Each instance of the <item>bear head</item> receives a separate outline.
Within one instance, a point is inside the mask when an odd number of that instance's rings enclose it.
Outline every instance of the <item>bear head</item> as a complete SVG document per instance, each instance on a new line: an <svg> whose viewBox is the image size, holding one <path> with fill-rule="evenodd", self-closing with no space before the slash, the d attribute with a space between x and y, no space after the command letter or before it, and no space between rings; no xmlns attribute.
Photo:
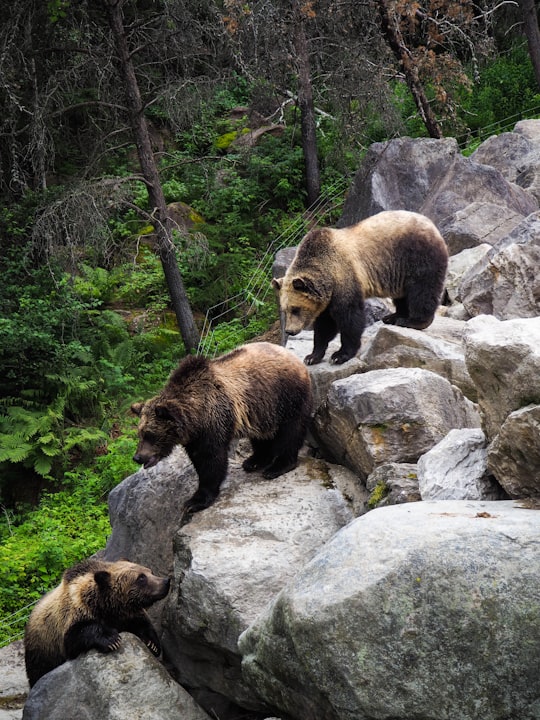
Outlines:
<svg viewBox="0 0 540 720"><path fill-rule="evenodd" d="M166 596L170 587L170 579L156 576L149 568L124 560L110 562L102 562L99 568L95 569L91 575L93 582L85 582L87 575L83 576L82 588L88 603L96 615L112 618L125 617L130 617L149 607Z"/></svg>
<svg viewBox="0 0 540 720"><path fill-rule="evenodd" d="M142 464L145 469L152 467L170 454L175 446L179 444L186 445L189 441L188 421L181 403L177 400L160 395L145 402L131 404L131 411L139 417L138 432L139 442L133 460L138 464Z"/></svg>
<svg viewBox="0 0 540 720"><path fill-rule="evenodd" d="M272 285L278 294L280 310L284 317L284 328L287 335L296 335L304 329L310 329L317 318L328 306L330 297L326 287L318 287L311 277L298 275L291 277L287 275L283 278L272 280Z"/></svg>

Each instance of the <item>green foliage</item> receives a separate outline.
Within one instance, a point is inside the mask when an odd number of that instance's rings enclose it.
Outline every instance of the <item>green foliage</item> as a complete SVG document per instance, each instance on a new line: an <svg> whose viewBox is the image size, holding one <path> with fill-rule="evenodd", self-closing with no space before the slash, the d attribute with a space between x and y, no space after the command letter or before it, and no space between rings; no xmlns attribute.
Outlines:
<svg viewBox="0 0 540 720"><path fill-rule="evenodd" d="M466 115L467 124L471 131L476 132L484 138L492 134L511 129L519 119L537 114L540 109L540 96L527 50L525 44L517 44L507 54L500 56L481 69L480 78L468 100L464 102L463 109Z"/></svg>
<svg viewBox="0 0 540 720"><path fill-rule="evenodd" d="M43 494L39 507L21 516L4 508L0 521L0 618L4 619L0 626L0 646L20 636L31 608L27 607L59 582L64 569L100 550L105 546L110 529L106 499L109 491L119 482L137 469L131 458L136 448L136 435L133 419L126 426L131 432L109 442L107 451L96 458L93 465L65 473L63 489L55 493Z"/></svg>

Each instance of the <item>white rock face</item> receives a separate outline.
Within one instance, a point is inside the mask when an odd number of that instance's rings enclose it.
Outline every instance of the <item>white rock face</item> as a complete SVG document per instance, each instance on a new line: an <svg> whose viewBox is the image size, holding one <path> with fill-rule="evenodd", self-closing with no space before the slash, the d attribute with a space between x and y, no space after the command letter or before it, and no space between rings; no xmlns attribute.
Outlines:
<svg viewBox="0 0 540 720"><path fill-rule="evenodd" d="M418 482L422 500L501 500L502 490L489 474L487 466L487 445L485 436L481 428L476 429L455 429L450 431L445 438L425 454L419 458L417 465Z"/></svg>
<svg viewBox="0 0 540 720"><path fill-rule="evenodd" d="M518 508L515 502L427 501L376 509L349 524L327 543L240 638L244 677L265 701L296 720L379 720L383 718L418 720L536 720L540 715L540 527L537 511Z"/></svg>
<svg viewBox="0 0 540 720"><path fill-rule="evenodd" d="M540 404L540 387L538 380L540 373L540 317L502 321L498 320L492 316L479 316L468 322L468 329L465 335L465 357L468 370L478 390L478 402L483 421L483 428L489 440L493 439L510 413L529 404Z"/></svg>
<svg viewBox="0 0 540 720"><path fill-rule="evenodd" d="M215 505L194 515L191 521L180 529L175 538L175 582L169 594L164 615L164 647L182 682L201 693L209 691L225 696L246 707L257 705L252 693L242 682L237 644L239 636L283 587L339 529L351 521L367 499L367 491L350 471L313 458L303 458L298 468L274 480L268 481L255 474L247 477L240 471L226 482Z"/></svg>

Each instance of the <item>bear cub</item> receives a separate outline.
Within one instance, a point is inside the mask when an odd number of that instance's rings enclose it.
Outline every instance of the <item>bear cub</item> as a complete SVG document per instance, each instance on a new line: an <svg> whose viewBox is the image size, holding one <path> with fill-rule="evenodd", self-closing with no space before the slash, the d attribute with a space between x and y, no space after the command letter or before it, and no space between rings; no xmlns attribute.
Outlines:
<svg viewBox="0 0 540 720"><path fill-rule="evenodd" d="M287 335L295 335L302 330L314 327L314 351L303 360L308 366L321 362L330 341L340 332L342 346L331 356L331 362L341 364L355 356L359 349L365 324L364 299L371 297L387 297L393 300L396 311L383 318L383 323L424 330L431 324L443 293L448 260L448 251L444 240L431 220L421 214L405 211L383 211L352 226L339 229L320 228L310 231L299 244L294 258L284 277L271 281L277 292Z"/></svg>
<svg viewBox="0 0 540 720"><path fill-rule="evenodd" d="M288 350L267 342L246 344L223 356L210 360L201 356L189 356L182 360L159 395L145 402L131 405L132 411L140 417L138 428L139 443L133 460L148 469L170 454L175 445L183 445L198 475L199 488L186 505L186 512L195 512L212 505L227 474L229 448L234 438L247 437L251 441L252 453L243 463L243 469L248 472L260 470L266 479L274 478L296 467L299 451L303 444L312 409L312 396L310 376L302 362Z"/></svg>
<svg viewBox="0 0 540 720"><path fill-rule="evenodd" d="M160 642L145 610L168 594L171 579L156 576L148 568L123 560L109 562L91 558L80 562L64 572L60 585L42 597L33 609L26 626L24 639L26 671L31 688L44 675L65 662L91 649L106 653L116 650L120 647L120 632L127 631L137 635L157 657L161 651Z"/></svg>

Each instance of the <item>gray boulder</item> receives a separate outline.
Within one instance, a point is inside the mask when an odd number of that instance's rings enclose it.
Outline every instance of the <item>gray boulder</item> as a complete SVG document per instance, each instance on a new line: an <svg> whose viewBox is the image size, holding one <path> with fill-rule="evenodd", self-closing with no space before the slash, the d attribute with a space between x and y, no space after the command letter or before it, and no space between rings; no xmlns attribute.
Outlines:
<svg viewBox="0 0 540 720"><path fill-rule="evenodd" d="M331 341L324 360L319 364L308 366L313 392L313 404L314 412L325 400L331 383L338 379L342 379L363 371L366 366L359 356L354 357L341 365L336 365L329 362L331 354L340 348L340 342L339 337ZM286 347L301 359L311 353L313 348L313 331L301 331L297 336L288 337Z"/></svg>
<svg viewBox="0 0 540 720"><path fill-rule="evenodd" d="M265 702L295 719L340 720L479 720L537 720L540 715L540 582L537 570L540 551L540 526L536 512L518 508L512 501L492 502L441 501L416 503L379 508L350 523L323 547L240 638L239 646L243 656L242 670L245 678Z"/></svg>
<svg viewBox="0 0 540 720"><path fill-rule="evenodd" d="M20 720L29 690L29 685L26 674L24 660L24 649L22 639L0 648L0 720Z"/></svg>
<svg viewBox="0 0 540 720"><path fill-rule="evenodd" d="M409 502L416 502L421 500L418 481L416 463L386 463L377 467L368 477L366 481L366 487L370 494L368 505L370 509Z"/></svg>
<svg viewBox="0 0 540 720"><path fill-rule="evenodd" d="M140 470L127 478L109 493L109 512L112 531L104 552L104 559L111 561L124 558L151 568L156 575L167 576L171 574L173 565L172 537L182 518L184 505L198 487L198 477L183 448L178 445L169 456L148 470Z"/></svg>
<svg viewBox="0 0 540 720"><path fill-rule="evenodd" d="M436 445L419 459L417 464L418 482L422 500L499 500L504 497L504 493L489 472L487 465L487 444L484 432L480 428L452 430Z"/></svg>
<svg viewBox="0 0 540 720"><path fill-rule="evenodd" d="M342 215L337 225L343 227L354 224L367 217L384 210L407 210L420 212L426 200L438 185L459 152L456 140L450 137L440 140L423 138L415 139L405 137L385 142L375 143L370 146L355 176L346 198Z"/></svg>
<svg viewBox="0 0 540 720"><path fill-rule="evenodd" d="M375 143L370 147L349 191L339 223L341 227L352 224L381 210L404 209L423 213L435 222L446 241L451 255L485 242L494 245L525 217L538 209L538 200L527 191L505 179L501 172L494 167L482 164L461 155L455 139L441 140L401 138L383 143Z"/></svg>
<svg viewBox="0 0 540 720"><path fill-rule="evenodd" d="M348 467L363 480L379 465L389 462L407 463L414 462L448 433L451 428L480 427L480 419L473 403L464 397L460 390L444 378L432 372L417 368L398 368L385 370L375 370L334 382L329 391L327 401L319 409L314 417L315 434L321 446L335 461Z"/></svg>
<svg viewBox="0 0 540 720"><path fill-rule="evenodd" d="M195 516L176 533L174 582L168 597L164 617L163 646L181 684L189 688L204 708L217 703L216 695L227 698L244 707L257 709L260 703L243 681L240 670L241 657L237 647L238 637L273 598L335 533L366 508L367 491L349 470L310 458L303 458L298 468L272 481L265 480L255 474L240 480L241 470L231 472L215 504Z"/></svg>
<svg viewBox="0 0 540 720"><path fill-rule="evenodd" d="M517 123L513 131L490 137L480 145L478 149L471 156L475 161L493 166L501 172L506 179L526 189L538 199L540 199L540 122L536 120L525 120Z"/></svg>
<svg viewBox="0 0 540 720"><path fill-rule="evenodd" d="M23 713L23 720L164 720L210 720L210 716L205 713L185 690L173 680L166 670L151 654L139 639L128 633L121 633L122 643L120 650L109 654L103 654L93 650L65 663L41 678L31 691Z"/></svg>
<svg viewBox="0 0 540 720"><path fill-rule="evenodd" d="M444 377L459 388L469 399L476 400L476 389L467 370L463 342L463 334L466 326L465 322L437 316L432 325L423 331L382 324L377 326L377 331L365 352L361 356L369 370L405 367L417 367L434 372Z"/></svg>
<svg viewBox="0 0 540 720"><path fill-rule="evenodd" d="M466 249L450 257L448 267L446 283L446 289L452 302L461 302L460 288L463 278L468 272L473 267L480 261L491 248L486 242L473 248Z"/></svg>
<svg viewBox="0 0 540 720"><path fill-rule="evenodd" d="M540 314L540 213L536 212L523 220L494 247L487 253L463 276L459 289L459 295L469 315L490 314L500 319L508 319L522 317L534 317Z"/></svg>
<svg viewBox="0 0 540 720"><path fill-rule="evenodd" d="M540 404L540 388L538 381L540 370L540 317L500 321L491 316L482 315L470 320L464 337L466 362L469 373L477 388L483 428L489 441L493 440L500 430L508 415L514 411L531 404ZM497 480L502 484L501 477Z"/></svg>
<svg viewBox="0 0 540 720"><path fill-rule="evenodd" d="M509 414L503 424L498 434L490 445L487 458L487 462L490 470L511 498L535 497L540 498L540 405L528 405Z"/></svg>

